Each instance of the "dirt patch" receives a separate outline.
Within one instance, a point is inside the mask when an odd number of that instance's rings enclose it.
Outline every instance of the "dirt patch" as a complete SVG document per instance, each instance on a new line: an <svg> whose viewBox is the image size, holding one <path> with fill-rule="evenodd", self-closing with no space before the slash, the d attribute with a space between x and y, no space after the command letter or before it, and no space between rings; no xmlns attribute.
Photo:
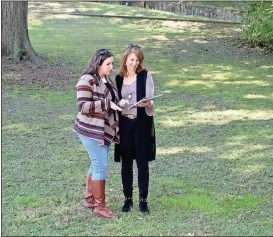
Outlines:
<svg viewBox="0 0 273 237"><path fill-rule="evenodd" d="M76 83L79 72L76 72L75 67L68 65L52 65L46 64L48 65L39 66L29 61L23 60L25 61L17 62L2 57L2 62L1 66L2 74L2 81L3 85L14 86L25 86L38 85L42 87L46 87L52 89L60 88L65 89L71 88L71 84L74 82Z"/></svg>

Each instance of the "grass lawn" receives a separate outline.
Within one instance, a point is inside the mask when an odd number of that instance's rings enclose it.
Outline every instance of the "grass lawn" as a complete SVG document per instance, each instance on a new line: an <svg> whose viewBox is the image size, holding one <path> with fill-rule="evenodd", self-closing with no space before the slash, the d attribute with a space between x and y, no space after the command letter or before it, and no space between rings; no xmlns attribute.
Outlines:
<svg viewBox="0 0 273 237"><path fill-rule="evenodd" d="M273 167L273 55L258 49L252 49L238 44L239 25L228 25L204 23L119 19L44 14L29 12L29 30L31 41L36 52L47 57L56 74L39 73L39 66L30 72L37 74L25 74L25 67L20 70L10 67L2 70L2 236L54 236L69 235L74 236L169 235L219 235L223 236L242 235L273 236L273 203L272 199ZM79 74L95 50L99 48L110 48L115 56L115 67L118 68L121 52L127 43L137 43L141 45L145 54L145 66L153 73L157 94L164 93L155 103L156 112L155 119L157 142L157 159L150 164L150 188L149 199L150 215L142 215L138 210L138 193L136 172L134 176L134 210L127 214L120 211L123 201L120 173L120 164L113 162L113 148L109 156L109 168L107 180L107 200L109 208L120 215L119 220L108 220L97 218L89 218L82 205L85 188L85 177L89 163L87 152L74 136L72 130L77 111L75 87ZM86 11L107 12L112 5L68 2L56 4L65 12L83 4ZM119 5L116 13L131 10L149 16L152 12ZM110 10L115 14L115 7ZM45 83L50 80L50 85Z"/></svg>
<svg viewBox="0 0 273 237"><path fill-rule="evenodd" d="M30 5L29 10L35 12L43 11L50 12L55 12L78 13L84 13L102 15L109 15L113 16L115 15L122 16L145 17L171 18L186 19L191 19L214 20L210 18L189 16L188 15L174 14L173 13L156 10L132 7L127 7L118 3L118 2L111 4L91 3L92 5L91 7L90 2L71 2L68 4L65 2L52 2L45 4L38 2L31 2ZM219 20L214 19L218 22Z"/></svg>

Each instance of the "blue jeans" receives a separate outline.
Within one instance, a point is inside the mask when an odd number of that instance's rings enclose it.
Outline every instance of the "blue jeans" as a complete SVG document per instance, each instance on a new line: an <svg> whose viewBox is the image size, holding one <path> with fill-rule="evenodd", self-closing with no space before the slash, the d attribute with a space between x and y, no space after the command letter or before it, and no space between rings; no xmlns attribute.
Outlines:
<svg viewBox="0 0 273 237"><path fill-rule="evenodd" d="M92 180L105 180L106 178L107 171L108 167L108 155L110 148L110 146L106 147L100 145L99 141L94 140L86 137L78 133L78 136L81 141L86 149L89 155L90 161L90 166L88 170L88 174L92 175Z"/></svg>

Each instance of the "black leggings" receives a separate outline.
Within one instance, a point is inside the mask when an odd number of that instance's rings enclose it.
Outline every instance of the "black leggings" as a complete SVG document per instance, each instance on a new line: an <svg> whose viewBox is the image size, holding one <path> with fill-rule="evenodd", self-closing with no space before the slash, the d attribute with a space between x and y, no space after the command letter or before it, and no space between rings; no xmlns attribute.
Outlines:
<svg viewBox="0 0 273 237"><path fill-rule="evenodd" d="M149 162L145 157L137 158L136 151L137 153L136 124L136 119L132 120L124 117L122 117L121 126L120 125L121 151L122 162L121 169L121 173L123 188L123 190L125 197L132 197L133 191L133 160L136 159L137 166L138 170L138 179L139 195L141 199L146 199L148 195L149 179Z"/></svg>

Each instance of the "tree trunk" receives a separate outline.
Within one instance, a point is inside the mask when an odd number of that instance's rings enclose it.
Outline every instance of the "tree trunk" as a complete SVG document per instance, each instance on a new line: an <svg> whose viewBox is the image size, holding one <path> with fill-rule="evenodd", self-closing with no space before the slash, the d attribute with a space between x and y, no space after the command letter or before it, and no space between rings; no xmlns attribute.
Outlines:
<svg viewBox="0 0 273 237"><path fill-rule="evenodd" d="M146 8L146 6L145 1L141 1L141 6L142 8Z"/></svg>
<svg viewBox="0 0 273 237"><path fill-rule="evenodd" d="M42 64L44 62L43 59L38 56L35 52L30 42L28 32L28 25L27 21L28 9L28 1L2 1L1 6L2 21L1 22L1 35L2 33L1 41L1 45L2 55L11 57L17 61L23 60L23 56L27 56L27 58L34 62L38 64Z"/></svg>

